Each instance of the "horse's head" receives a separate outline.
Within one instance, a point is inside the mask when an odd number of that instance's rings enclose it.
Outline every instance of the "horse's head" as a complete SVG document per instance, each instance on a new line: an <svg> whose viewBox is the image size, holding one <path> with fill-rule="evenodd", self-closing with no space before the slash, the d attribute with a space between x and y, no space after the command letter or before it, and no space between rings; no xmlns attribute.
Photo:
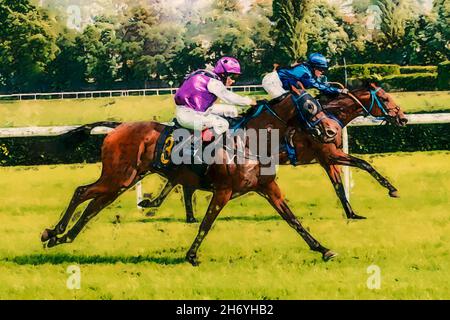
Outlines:
<svg viewBox="0 0 450 320"><path fill-rule="evenodd" d="M357 98L363 103L363 109L366 115L371 115L375 117L379 117L384 119L387 123L399 126L405 126L408 121L400 107L396 104L392 96L387 93L380 87L373 83L369 83L368 88L369 94L364 94Z"/></svg>
<svg viewBox="0 0 450 320"><path fill-rule="evenodd" d="M335 121L327 116L319 102L311 97L306 91L301 92L294 92L292 96L292 100L294 103L297 113L297 119L300 125L313 137L321 142L326 143L334 141L341 129L340 125Z"/></svg>

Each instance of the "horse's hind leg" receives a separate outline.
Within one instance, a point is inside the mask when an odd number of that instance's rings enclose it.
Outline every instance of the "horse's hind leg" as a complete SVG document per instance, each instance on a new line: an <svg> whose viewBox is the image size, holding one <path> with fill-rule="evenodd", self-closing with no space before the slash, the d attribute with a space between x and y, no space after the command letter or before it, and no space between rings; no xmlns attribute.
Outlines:
<svg viewBox="0 0 450 320"><path fill-rule="evenodd" d="M292 212L283 198L281 194L281 191L275 181L271 181L268 185L264 186L261 192L275 209L288 224L295 230L296 230L309 246L311 250L321 252L324 260L326 261L332 258L337 255L337 254L328 249L324 247L315 239L311 236L308 232L301 224Z"/></svg>
<svg viewBox="0 0 450 320"><path fill-rule="evenodd" d="M98 195L90 202L79 219L75 224L66 234L61 237L54 236L50 238L47 244L47 247L50 248L60 244L73 242L74 240L86 224L94 217L104 208L113 202L122 192L111 192Z"/></svg>
<svg viewBox="0 0 450 320"><path fill-rule="evenodd" d="M145 208L155 208L159 207L163 203L165 199L175 186L168 180L159 195L154 199L153 200L147 199L142 200L138 205L139 206Z"/></svg>
<svg viewBox="0 0 450 320"><path fill-rule="evenodd" d="M195 189L189 187L183 186L183 197L185 206L186 214L186 222L189 223L193 223L197 222L197 221L194 216L192 198L195 191Z"/></svg>
<svg viewBox="0 0 450 320"><path fill-rule="evenodd" d="M86 201L95 197L96 193L94 192L96 183L90 185L82 186L77 187L70 202L68 207L56 225L53 229L45 229L41 236L41 241L44 242L48 241L51 238L64 233L70 220L74 213L76 208L81 204Z"/></svg>
<svg viewBox="0 0 450 320"><path fill-rule="evenodd" d="M340 173L338 167L335 165L325 165L321 165L324 167L333 185L335 191L343 207L345 212L348 219L366 219L365 217L357 215L353 210L346 196Z"/></svg>

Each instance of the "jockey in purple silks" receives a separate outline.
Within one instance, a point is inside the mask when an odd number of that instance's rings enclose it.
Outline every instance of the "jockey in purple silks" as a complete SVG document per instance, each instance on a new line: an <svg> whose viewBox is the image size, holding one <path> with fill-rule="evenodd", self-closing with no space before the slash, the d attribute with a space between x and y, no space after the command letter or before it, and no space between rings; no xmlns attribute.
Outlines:
<svg viewBox="0 0 450 320"><path fill-rule="evenodd" d="M175 94L176 112L176 117L181 126L189 129L202 130L209 128L213 128L214 132L219 135L227 131L229 127L228 121L222 117L238 117L238 111L236 106L256 105L255 101L248 97L243 97L225 89L234 82L231 78L232 75L237 75L241 74L241 68L238 60L231 57L223 57L218 60L213 71L203 70L198 70L187 76L185 80ZM218 98L226 104L213 104Z"/></svg>

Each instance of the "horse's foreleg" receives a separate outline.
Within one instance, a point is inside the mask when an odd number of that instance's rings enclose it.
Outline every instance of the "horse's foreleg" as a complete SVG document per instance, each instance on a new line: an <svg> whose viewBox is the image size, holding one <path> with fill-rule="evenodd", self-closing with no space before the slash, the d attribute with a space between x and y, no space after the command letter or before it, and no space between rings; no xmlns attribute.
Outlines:
<svg viewBox="0 0 450 320"><path fill-rule="evenodd" d="M336 165L322 165L325 169L328 175L336 193L343 207L345 212L348 219L365 219L365 217L355 214L346 196L339 169Z"/></svg>
<svg viewBox="0 0 450 320"><path fill-rule="evenodd" d="M359 168L366 171L370 174L384 187L389 190L389 196L394 197L399 197L397 189L384 177L379 173L366 161L362 159L341 152L339 156L331 158L334 164L345 165Z"/></svg>
<svg viewBox="0 0 450 320"><path fill-rule="evenodd" d="M222 209L231 198L232 191L227 189L225 190L219 190L214 192L213 196L209 205L206 213L199 228L199 231L193 243L187 253L186 258L193 266L198 266L199 262L197 258L197 252L203 240L208 233L211 227L218 215Z"/></svg>
<svg viewBox="0 0 450 320"><path fill-rule="evenodd" d="M301 224L292 212L284 200L282 196L281 191L275 181L273 181L266 186L265 186L261 192L264 196L275 209L288 224L295 230L296 230L309 246L311 250L321 252L324 260L326 261L336 256L337 254L328 249L324 247L315 239L308 232Z"/></svg>
<svg viewBox="0 0 450 320"><path fill-rule="evenodd" d="M50 238L47 243L47 247L50 248L60 244L73 242L74 240L88 222L100 212L104 208L110 204L119 196L121 192L115 192L113 193L108 193L100 195L94 198L88 205L79 219L71 229L64 235L60 237L55 236Z"/></svg>
<svg viewBox="0 0 450 320"><path fill-rule="evenodd" d="M186 222L189 223L193 223L197 222L197 221L194 216L192 198L193 200L193 195L195 191L196 190L190 187L184 186L183 186L183 196L186 213Z"/></svg>

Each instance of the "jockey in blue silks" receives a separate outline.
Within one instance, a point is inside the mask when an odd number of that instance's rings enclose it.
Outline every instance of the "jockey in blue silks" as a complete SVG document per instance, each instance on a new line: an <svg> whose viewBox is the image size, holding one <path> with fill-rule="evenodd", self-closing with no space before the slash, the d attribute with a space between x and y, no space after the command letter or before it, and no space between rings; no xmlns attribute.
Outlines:
<svg viewBox="0 0 450 320"><path fill-rule="evenodd" d="M264 88L268 93L272 99L280 96L290 91L292 86L299 88L299 81L306 89L315 88L327 95L335 95L341 93L347 94L349 89L342 89L336 88L326 83L320 81L321 78L328 69L328 64L326 59L322 54L314 53L308 56L307 62L290 67L277 68L277 70L267 74L262 80L262 84Z"/></svg>

